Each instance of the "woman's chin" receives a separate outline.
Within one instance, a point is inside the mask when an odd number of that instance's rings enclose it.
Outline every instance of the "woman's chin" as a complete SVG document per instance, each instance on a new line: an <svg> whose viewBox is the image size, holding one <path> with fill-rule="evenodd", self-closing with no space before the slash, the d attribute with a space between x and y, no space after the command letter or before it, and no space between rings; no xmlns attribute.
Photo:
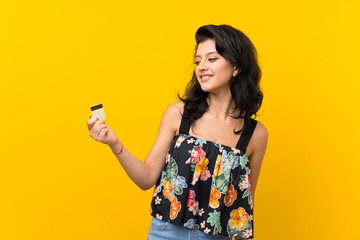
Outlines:
<svg viewBox="0 0 360 240"><path fill-rule="evenodd" d="M205 84L200 84L200 86L202 90L202 91L207 92L211 91L212 88L208 86Z"/></svg>
<svg viewBox="0 0 360 240"><path fill-rule="evenodd" d="M212 91L207 88L205 88L201 87L202 91L207 92Z"/></svg>
<svg viewBox="0 0 360 240"><path fill-rule="evenodd" d="M211 93L217 90L217 89L212 86L213 85L207 84L204 84L200 85L200 86L202 90L202 91Z"/></svg>

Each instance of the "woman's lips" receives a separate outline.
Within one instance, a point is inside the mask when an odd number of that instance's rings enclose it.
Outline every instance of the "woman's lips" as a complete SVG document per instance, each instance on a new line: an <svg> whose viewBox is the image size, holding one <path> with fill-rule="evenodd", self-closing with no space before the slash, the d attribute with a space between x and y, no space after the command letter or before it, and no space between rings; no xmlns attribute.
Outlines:
<svg viewBox="0 0 360 240"><path fill-rule="evenodd" d="M205 75L202 77L200 77L200 81L202 82L206 82L207 81L211 78L212 78L212 75Z"/></svg>

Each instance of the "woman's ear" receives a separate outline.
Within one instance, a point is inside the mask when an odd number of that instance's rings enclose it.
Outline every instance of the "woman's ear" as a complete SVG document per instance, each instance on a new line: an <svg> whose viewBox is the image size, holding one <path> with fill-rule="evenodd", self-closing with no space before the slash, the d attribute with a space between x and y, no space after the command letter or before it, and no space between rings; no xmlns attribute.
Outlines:
<svg viewBox="0 0 360 240"><path fill-rule="evenodd" d="M232 76L233 75L234 78L237 74L238 72L238 68L235 64L234 68Z"/></svg>

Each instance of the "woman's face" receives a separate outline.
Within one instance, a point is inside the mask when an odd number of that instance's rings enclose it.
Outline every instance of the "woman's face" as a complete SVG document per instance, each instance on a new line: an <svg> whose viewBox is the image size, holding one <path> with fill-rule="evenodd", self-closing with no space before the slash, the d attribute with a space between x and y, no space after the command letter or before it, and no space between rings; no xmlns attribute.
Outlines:
<svg viewBox="0 0 360 240"><path fill-rule="evenodd" d="M236 75L237 71L237 67L217 53L215 45L215 40L211 39L206 40L206 41L199 43L196 54L195 59L196 66L195 73L202 90L206 92L217 93L221 91L228 90L230 86L230 81L232 77Z"/></svg>

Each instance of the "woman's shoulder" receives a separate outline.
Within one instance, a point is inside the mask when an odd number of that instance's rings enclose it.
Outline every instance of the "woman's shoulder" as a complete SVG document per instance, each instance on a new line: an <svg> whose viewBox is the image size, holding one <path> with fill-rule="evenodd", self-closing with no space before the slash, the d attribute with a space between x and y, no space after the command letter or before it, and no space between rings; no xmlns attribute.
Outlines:
<svg viewBox="0 0 360 240"><path fill-rule="evenodd" d="M266 144L268 139L268 131L263 123L259 121L258 120L252 136L250 142L252 141L255 146L255 148L262 148L265 146L266 148Z"/></svg>
<svg viewBox="0 0 360 240"><path fill-rule="evenodd" d="M264 124L261 122L257 120L256 119L257 123L256 126L254 130L249 143L248 146L250 154L248 155L250 155L255 151L260 149L262 152L262 149L265 149L267 144L268 138L268 131Z"/></svg>
<svg viewBox="0 0 360 240"><path fill-rule="evenodd" d="M184 102L180 101L181 102L174 102L168 105L167 110L175 117L180 117L180 119L182 115L184 110L184 104L185 106Z"/></svg>
<svg viewBox="0 0 360 240"><path fill-rule="evenodd" d="M262 122L261 122L257 120L256 119L257 123L253 133L254 138L260 138L264 139L265 137L267 140L268 134L268 133L267 129Z"/></svg>
<svg viewBox="0 0 360 240"><path fill-rule="evenodd" d="M182 116L184 109L184 102L180 102L174 102L168 105L167 109L166 109L165 113L168 117L166 118L170 120L168 121L171 121L172 128L175 130L175 135L177 135L179 131L179 127L181 122Z"/></svg>

